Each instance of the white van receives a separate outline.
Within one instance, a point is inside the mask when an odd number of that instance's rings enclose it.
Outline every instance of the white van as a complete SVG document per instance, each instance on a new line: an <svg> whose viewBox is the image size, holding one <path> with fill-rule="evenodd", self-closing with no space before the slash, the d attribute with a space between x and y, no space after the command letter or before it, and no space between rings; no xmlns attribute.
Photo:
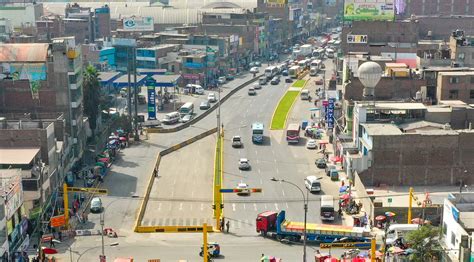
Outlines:
<svg viewBox="0 0 474 262"><path fill-rule="evenodd" d="M165 117L161 122L168 125L177 123L180 119L180 113L178 112L173 112L165 115Z"/></svg>
<svg viewBox="0 0 474 262"><path fill-rule="evenodd" d="M308 100L309 98L309 90L305 89L301 90L300 96L301 100Z"/></svg>
<svg viewBox="0 0 474 262"><path fill-rule="evenodd" d="M321 190L321 184L319 180L316 176L307 176L305 180L305 185L308 190L312 193L315 192L320 192Z"/></svg>
<svg viewBox="0 0 474 262"><path fill-rule="evenodd" d="M186 86L186 90L187 88L191 94L192 93L200 95L204 94L204 89L201 85L191 84L187 84Z"/></svg>
<svg viewBox="0 0 474 262"><path fill-rule="evenodd" d="M386 240L386 244L389 245L393 245L396 240L401 237L403 237L409 232L416 230L421 226L417 224L392 224L394 225L390 225L387 231Z"/></svg>

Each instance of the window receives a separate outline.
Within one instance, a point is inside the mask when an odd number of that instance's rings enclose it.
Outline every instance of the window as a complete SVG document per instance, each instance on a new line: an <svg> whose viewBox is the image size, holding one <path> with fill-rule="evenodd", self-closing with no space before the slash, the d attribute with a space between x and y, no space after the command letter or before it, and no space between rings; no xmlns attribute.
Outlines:
<svg viewBox="0 0 474 262"><path fill-rule="evenodd" d="M470 91L470 99L474 99L474 91L472 88Z"/></svg>
<svg viewBox="0 0 474 262"><path fill-rule="evenodd" d="M465 53L459 53L458 57L459 59L464 60L465 56Z"/></svg>
<svg viewBox="0 0 474 262"><path fill-rule="evenodd" d="M455 243L456 238L454 233L452 231L451 233L451 243L454 247Z"/></svg>
<svg viewBox="0 0 474 262"><path fill-rule="evenodd" d="M474 78L472 75L470 78L470 83L473 84L474 84Z"/></svg>
<svg viewBox="0 0 474 262"><path fill-rule="evenodd" d="M450 77L449 82L453 84L455 84L459 83L459 77Z"/></svg>
<svg viewBox="0 0 474 262"><path fill-rule="evenodd" d="M450 90L449 93L449 99L458 99L458 90Z"/></svg>

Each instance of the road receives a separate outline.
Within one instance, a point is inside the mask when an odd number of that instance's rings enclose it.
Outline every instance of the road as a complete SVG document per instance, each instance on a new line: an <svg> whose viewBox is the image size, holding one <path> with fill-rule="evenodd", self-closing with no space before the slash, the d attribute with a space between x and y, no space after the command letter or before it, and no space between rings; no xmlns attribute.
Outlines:
<svg viewBox="0 0 474 262"><path fill-rule="evenodd" d="M260 195L255 194L248 198L226 195L224 214L231 219L231 234L211 234L209 240L220 242L226 261L256 261L262 253L281 256L287 261L298 261L301 257L301 245L290 246L256 236L254 224L255 215L261 211L286 209L291 219L302 220L303 211L300 192L288 185L270 182L269 178L276 176L303 185L302 178L316 171L313 161L315 157L314 153L304 148L303 142L298 146L288 146L284 141L284 133L280 131L266 132L267 143L257 147L250 143L250 124L255 121L262 121L268 126L274 109L285 89L285 83L275 86L267 85L254 97L249 97L245 88L235 94L222 105L222 118L225 129L226 146L224 153L224 180L226 186L232 187L243 179L253 187L262 187L264 192ZM109 259L118 256L134 256L139 262L149 258L160 258L164 261L176 261L181 258L199 262L198 252L202 237L198 234L137 234L132 232L135 215L141 200L131 196L143 196L148 176L153 168L155 156L159 151L211 128L216 125L216 114L212 113L193 126L176 133L164 134L150 134L150 139L126 149L121 153L122 160L116 161L103 186L111 190L111 195L103 198L104 206L107 207L105 215L105 227L112 227L119 232L119 239L106 239L105 252ZM100 253L100 236L90 236L76 238L72 245L74 260L82 253L81 261L95 261ZM234 133L244 136L245 147L241 150L231 150L228 140ZM250 172L238 172L236 160L242 155L252 160L253 168ZM318 196L310 195L310 206L309 221L318 222ZM90 215L90 228L99 229L99 215ZM60 244L61 258L69 260L66 244ZM190 184L183 191L189 192L194 184ZM118 246L109 248L108 244L118 242ZM308 251L308 258L312 256L311 247ZM326 72L332 71L327 64ZM323 179L323 191L326 183ZM235 203L235 212L232 204Z"/></svg>

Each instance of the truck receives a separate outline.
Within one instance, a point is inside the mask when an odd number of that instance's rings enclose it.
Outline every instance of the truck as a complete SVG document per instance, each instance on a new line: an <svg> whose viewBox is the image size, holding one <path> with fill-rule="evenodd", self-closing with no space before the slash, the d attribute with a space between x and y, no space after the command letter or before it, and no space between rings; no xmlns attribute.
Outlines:
<svg viewBox="0 0 474 262"><path fill-rule="evenodd" d="M312 55L313 48L312 45L308 44L307 44L300 46L300 53L301 51L300 55L307 57Z"/></svg>
<svg viewBox="0 0 474 262"><path fill-rule="evenodd" d="M347 244L346 246L350 248L370 248L370 229L361 227L355 227L327 224L319 224L307 223L306 226L307 241L319 243L340 243ZM256 231L264 237L268 237L285 242L298 242L303 239L304 233L304 223L291 221L285 218L285 210L281 210L279 213L271 211L267 211L259 214L256 219Z"/></svg>

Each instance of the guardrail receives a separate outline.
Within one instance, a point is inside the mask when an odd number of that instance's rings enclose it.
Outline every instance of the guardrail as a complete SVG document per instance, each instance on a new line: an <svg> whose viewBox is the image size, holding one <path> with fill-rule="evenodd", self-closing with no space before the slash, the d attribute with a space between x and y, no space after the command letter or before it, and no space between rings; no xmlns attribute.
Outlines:
<svg viewBox="0 0 474 262"><path fill-rule="evenodd" d="M192 119L188 122L173 128L166 129L164 128L148 128L147 131L149 133L170 133L177 132L186 128L196 123L211 113L218 108L218 103L215 103L213 106L195 118ZM256 77L249 80L230 91L230 92L223 97L221 98L220 102L221 104L225 102L228 98L243 88L254 82L264 75L262 73L261 75L257 75Z"/></svg>
<svg viewBox="0 0 474 262"><path fill-rule="evenodd" d="M153 170L150 175L144 198L143 199L135 222L134 231L138 233L165 232L202 232L202 225L201 227L201 231L197 230L189 230L187 231L182 228L199 228L199 226L141 226L141 223L145 214L147 204L149 200L150 195L159 167L161 161L161 157L166 155L179 149L183 147L193 143L207 136L217 132L217 127L212 129L204 132L187 140L172 146L164 150L159 152L155 161L155 165Z"/></svg>

